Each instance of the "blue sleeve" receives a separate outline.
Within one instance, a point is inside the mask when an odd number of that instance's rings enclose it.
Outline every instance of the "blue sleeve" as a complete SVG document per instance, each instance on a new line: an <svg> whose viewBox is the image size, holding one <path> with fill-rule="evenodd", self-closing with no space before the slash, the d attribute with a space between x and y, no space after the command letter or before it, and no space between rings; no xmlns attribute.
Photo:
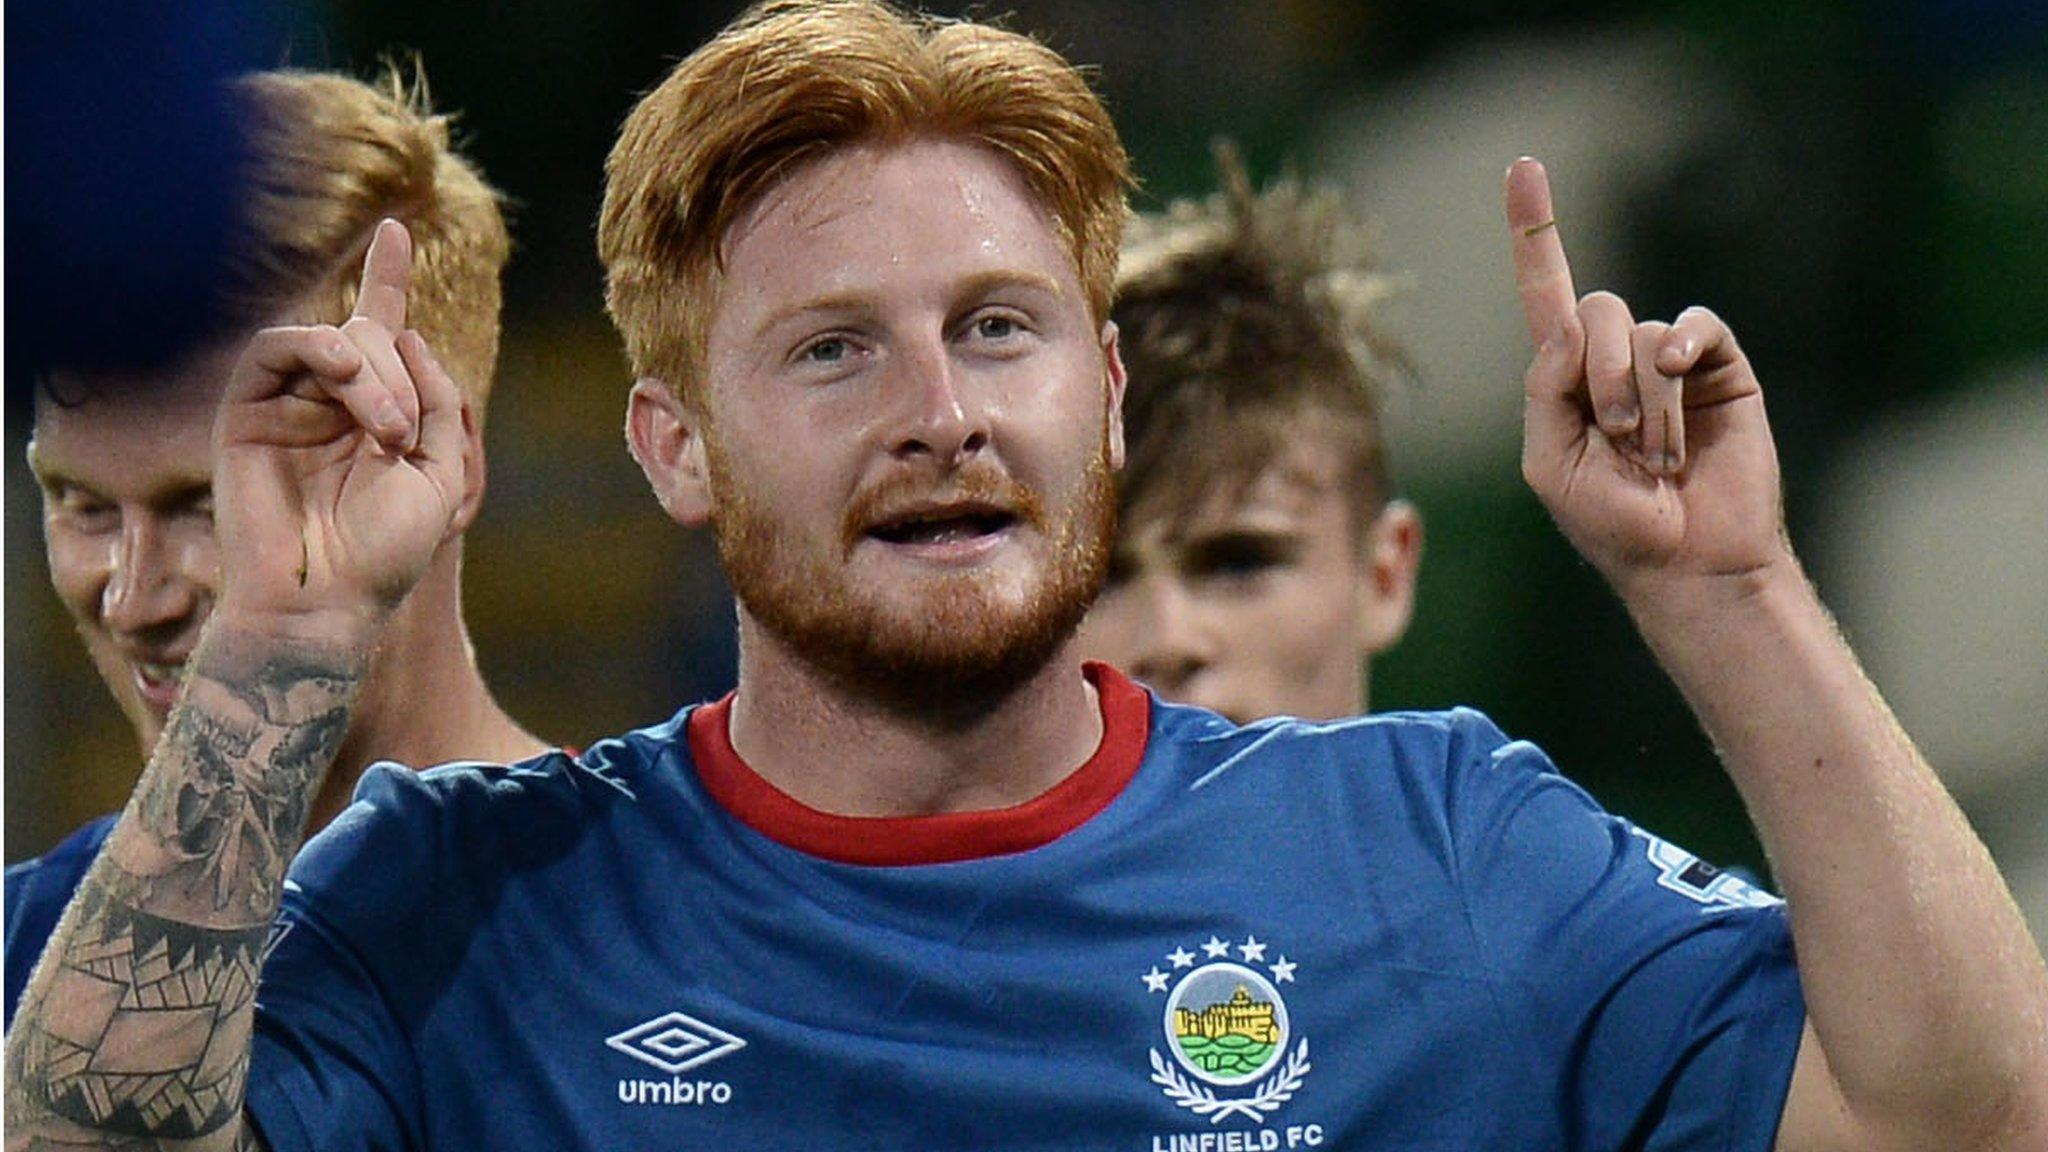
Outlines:
<svg viewBox="0 0 2048 1152"><path fill-rule="evenodd" d="M115 823L114 815L97 818L74 832L44 856L10 866L5 870L4 889L4 978L4 1027L10 1028L33 968L47 945L62 914Z"/></svg>
<svg viewBox="0 0 2048 1152"><path fill-rule="evenodd" d="M1805 1017L1783 905L1776 898L1605 811L1529 744L1509 741L1484 718L1465 712L1446 799L1472 928L1504 984L1518 987L1524 1037L1558 1077L1545 1085L1575 1147L1768 1152L1774 1139Z"/></svg>
<svg viewBox="0 0 2048 1152"><path fill-rule="evenodd" d="M363 778L355 803L304 848L294 863L263 964L247 1091L247 1108L274 1152L320 1149L389 1152L423 1147L419 1074L406 1016L409 1006L393 996L393 980L405 974L407 952L392 943L410 934L419 946L410 953L424 966L434 962L440 937L423 918L426 903L415 885L427 873L432 827L431 804L411 772L377 766Z"/></svg>
<svg viewBox="0 0 2048 1152"><path fill-rule="evenodd" d="M488 979L463 969L478 934L487 931L506 881L565 852L579 833L587 795L558 770L566 760L550 755L521 766L451 764L419 774L394 765L374 765L358 785L355 802L295 858L259 985L247 1098L250 1112L275 1152L386 1152L427 1147L435 1135L426 1103L438 1089L421 1068L427 1033L439 1027L434 1044L462 1043L461 1012L450 1008L465 980Z"/></svg>
<svg viewBox="0 0 2048 1152"><path fill-rule="evenodd" d="M42 863L39 858L8 866L5 871L4 886L5 931L4 950L4 1027L10 1029L29 977L54 928L56 917L40 906L31 911L31 903L46 904L32 898L37 888L36 879Z"/></svg>

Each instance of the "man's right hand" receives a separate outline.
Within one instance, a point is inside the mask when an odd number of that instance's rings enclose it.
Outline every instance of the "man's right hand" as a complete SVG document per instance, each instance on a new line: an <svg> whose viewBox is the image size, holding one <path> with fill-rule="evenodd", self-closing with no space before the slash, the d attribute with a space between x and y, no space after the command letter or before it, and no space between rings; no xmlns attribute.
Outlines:
<svg viewBox="0 0 2048 1152"><path fill-rule="evenodd" d="M239 630L284 637L338 639L375 629L420 578L441 541L454 531L464 489L463 398L418 333L405 327L412 244L404 225L385 219L368 248L354 314L342 325L267 328L252 339L234 369L215 429L217 530L222 544L223 588L218 613Z"/></svg>
<svg viewBox="0 0 2048 1152"><path fill-rule="evenodd" d="M215 427L214 505L223 561L222 594L187 668L185 687L130 801L47 945L7 1038L7 1148L188 1148L198 1152L242 1152L259 1146L243 1115L259 971L290 863L302 842L310 809L343 738L379 631L460 520L466 492L463 398L416 333L405 328L411 240L402 225L386 220L370 243L355 312L343 325L271 328L254 337L232 373Z"/></svg>

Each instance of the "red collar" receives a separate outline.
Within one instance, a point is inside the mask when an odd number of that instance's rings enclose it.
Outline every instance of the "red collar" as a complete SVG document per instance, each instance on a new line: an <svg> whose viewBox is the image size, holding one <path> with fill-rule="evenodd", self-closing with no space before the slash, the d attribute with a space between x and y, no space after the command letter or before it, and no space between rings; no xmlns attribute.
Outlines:
<svg viewBox="0 0 2048 1152"><path fill-rule="evenodd" d="M943 863L1022 852L1045 845L1086 822L1116 798L1134 775L1145 750L1149 724L1149 695L1111 666L1090 662L1083 672L1098 690L1104 725L1102 742L1087 761L1041 796L1008 808L904 817L849 817L819 811L800 802L761 777L741 759L730 741L732 694L696 710L687 721L686 738L701 781L713 798L735 818L772 840L805 853L843 863L887 866Z"/></svg>

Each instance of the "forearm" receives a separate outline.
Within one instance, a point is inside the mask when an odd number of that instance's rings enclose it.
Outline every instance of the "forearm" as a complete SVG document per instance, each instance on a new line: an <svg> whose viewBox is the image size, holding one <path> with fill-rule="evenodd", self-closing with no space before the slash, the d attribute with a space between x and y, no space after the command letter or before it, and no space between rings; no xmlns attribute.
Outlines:
<svg viewBox="0 0 2048 1152"><path fill-rule="evenodd" d="M1704 590L1624 590L1643 633L1690 702L1748 804L1788 905L1811 1020L1846 1105L1876 1129L1926 1124L1944 1147L1963 1147L2024 1115L2037 1124L2048 1119L2048 972L1987 852L1870 683L1789 554L1782 565Z"/></svg>
<svg viewBox="0 0 2048 1152"><path fill-rule="evenodd" d="M235 631L219 619L193 660L184 694L124 814L67 910L24 996L7 1044L9 1147L244 1148L241 1115L258 973L288 864L303 838L308 809L347 726L348 712L367 661L368 645L342 641L278 641Z"/></svg>

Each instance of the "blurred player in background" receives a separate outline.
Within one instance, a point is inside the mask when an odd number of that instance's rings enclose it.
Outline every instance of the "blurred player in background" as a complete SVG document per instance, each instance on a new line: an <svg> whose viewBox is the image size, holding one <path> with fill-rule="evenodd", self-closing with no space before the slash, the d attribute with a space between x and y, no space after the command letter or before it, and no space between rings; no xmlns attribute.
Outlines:
<svg viewBox="0 0 2048 1152"><path fill-rule="evenodd" d="M449 120L430 111L423 80L392 67L373 85L340 75L292 70L245 74L228 85L248 141L247 193L238 208L239 230L226 249L217 334L164 368L141 370L72 363L46 371L36 388L30 462L43 494L45 539L52 580L102 678L133 726L142 755L149 755L181 693L185 667L219 593L222 576L213 502L214 420L232 366L255 331L277 324L340 323L350 315L367 244L380 219L397 218L411 230L416 256L407 321L434 341L465 397L465 451L473 460L468 489L428 572L397 612L331 774L310 806L317 827L346 807L360 772L376 759L422 766L459 758L518 759L548 747L501 710L479 673L461 610L462 536L484 493L482 421L494 377L499 337L500 276L510 248L497 194L451 145ZM5 1008L8 1021L58 916L114 823L111 815L86 824L44 856L8 867L5 880ZM237 820L237 812L204 812L206 820Z"/></svg>
<svg viewBox="0 0 2048 1152"><path fill-rule="evenodd" d="M1365 229L1348 218L1337 195L1285 180L1255 194L1234 148L1219 147L1220 191L1135 220L1124 245L1114 314L1129 382L1123 409L1128 459L1118 481L1119 528L1104 589L1082 627L1083 652L1129 673L1168 698L1210 708L1240 722L1278 714L1329 720L1367 710L1371 659L1399 641L1411 618L1423 535L1418 511L1394 495L1380 409L1385 390L1410 374L1406 352L1384 328L1377 310L1396 289L1396 279L1374 265Z"/></svg>

